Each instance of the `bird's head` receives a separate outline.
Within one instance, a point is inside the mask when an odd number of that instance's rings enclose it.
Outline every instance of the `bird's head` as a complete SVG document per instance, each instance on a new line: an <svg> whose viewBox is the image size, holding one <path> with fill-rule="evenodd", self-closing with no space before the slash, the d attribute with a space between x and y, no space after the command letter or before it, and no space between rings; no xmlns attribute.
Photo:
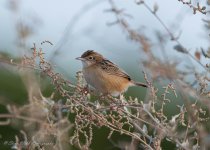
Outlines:
<svg viewBox="0 0 210 150"><path fill-rule="evenodd" d="M80 60L81 60L83 64L84 67L88 67L95 64L96 63L102 61L104 58L102 55L92 50L88 50L82 54L81 57L78 57L75 59Z"/></svg>

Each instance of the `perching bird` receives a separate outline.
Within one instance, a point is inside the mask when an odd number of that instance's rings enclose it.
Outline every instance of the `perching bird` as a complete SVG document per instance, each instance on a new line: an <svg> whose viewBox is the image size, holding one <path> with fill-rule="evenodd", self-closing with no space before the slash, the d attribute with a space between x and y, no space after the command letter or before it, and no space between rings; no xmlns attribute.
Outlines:
<svg viewBox="0 0 210 150"><path fill-rule="evenodd" d="M130 78L130 76L116 65L107 59L105 58L100 54L92 50L88 50L82 54L81 57L75 58L82 61L83 67L83 74L86 81L88 85L90 85L93 87L98 91L104 94L109 94L113 96L117 96L124 92L131 86L140 86L147 87L147 85L143 83L137 82L136 82Z"/></svg>

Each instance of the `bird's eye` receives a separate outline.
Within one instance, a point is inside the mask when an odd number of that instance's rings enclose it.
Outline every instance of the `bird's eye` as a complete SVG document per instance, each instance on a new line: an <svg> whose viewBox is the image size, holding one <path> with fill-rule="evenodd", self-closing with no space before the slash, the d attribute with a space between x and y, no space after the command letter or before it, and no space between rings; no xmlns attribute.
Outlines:
<svg viewBox="0 0 210 150"><path fill-rule="evenodd" d="M92 60L93 60L93 57L91 56L87 59Z"/></svg>

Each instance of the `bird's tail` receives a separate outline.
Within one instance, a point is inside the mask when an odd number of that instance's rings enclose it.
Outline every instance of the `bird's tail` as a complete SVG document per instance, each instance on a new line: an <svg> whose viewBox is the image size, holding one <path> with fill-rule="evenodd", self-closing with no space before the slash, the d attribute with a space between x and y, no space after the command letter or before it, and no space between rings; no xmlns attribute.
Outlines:
<svg viewBox="0 0 210 150"><path fill-rule="evenodd" d="M138 86L147 87L149 86L146 84L145 83L132 81L134 85Z"/></svg>

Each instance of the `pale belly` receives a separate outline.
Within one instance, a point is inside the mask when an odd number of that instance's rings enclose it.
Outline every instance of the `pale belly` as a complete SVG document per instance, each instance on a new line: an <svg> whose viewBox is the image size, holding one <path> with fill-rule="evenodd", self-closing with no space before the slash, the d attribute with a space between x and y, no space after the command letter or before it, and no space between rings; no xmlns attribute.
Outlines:
<svg viewBox="0 0 210 150"><path fill-rule="evenodd" d="M94 71L91 69L84 69L83 72L84 77L87 83L88 84L92 86L94 88L99 92L105 94L110 94L114 96L117 96L122 93L126 91L129 86L131 86L130 82L126 79L122 77L119 77L112 75L99 71Z"/></svg>

